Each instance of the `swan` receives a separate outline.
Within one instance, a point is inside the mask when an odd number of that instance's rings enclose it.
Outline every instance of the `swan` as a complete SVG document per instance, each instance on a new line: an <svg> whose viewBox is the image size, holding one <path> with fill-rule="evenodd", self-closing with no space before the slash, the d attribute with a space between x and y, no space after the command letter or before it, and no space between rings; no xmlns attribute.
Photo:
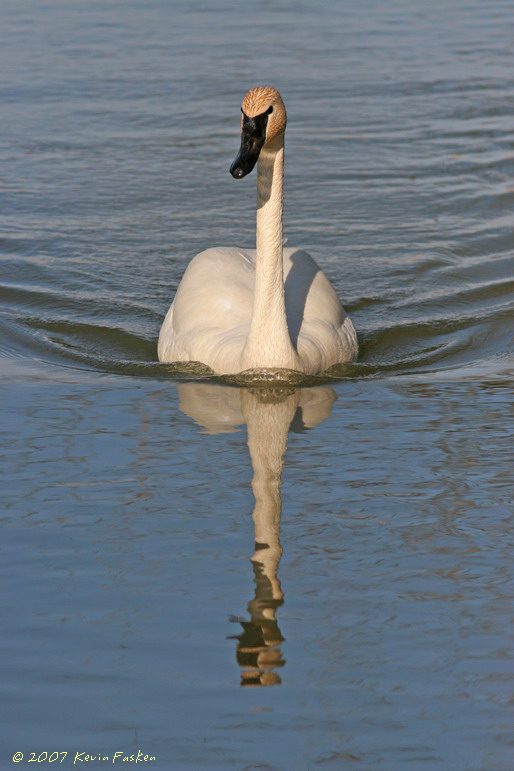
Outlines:
<svg viewBox="0 0 514 771"><path fill-rule="evenodd" d="M158 344L158 357L161 362L173 363L196 362L208 367L217 375L231 375L265 371L290 370L308 375L321 374L333 366L356 359L358 350L357 335L326 275L307 252L293 248L283 248L282 224L284 157L284 140L287 118L284 103L278 91L272 87L262 86L250 89L244 97L241 108L241 145L229 172L237 180L249 174L257 163L256 250L227 247L210 248L196 255L188 266L161 327Z"/></svg>

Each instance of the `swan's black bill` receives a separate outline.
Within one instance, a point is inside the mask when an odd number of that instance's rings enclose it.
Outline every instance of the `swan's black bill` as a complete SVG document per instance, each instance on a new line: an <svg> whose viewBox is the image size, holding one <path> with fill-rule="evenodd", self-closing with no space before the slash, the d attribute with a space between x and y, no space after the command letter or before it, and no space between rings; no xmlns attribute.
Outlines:
<svg viewBox="0 0 514 771"><path fill-rule="evenodd" d="M230 168L230 172L233 177L237 179L243 178L253 170L265 141L267 124L269 111L252 118L246 116L243 112L243 119L241 135L241 143L239 151L235 159Z"/></svg>
<svg viewBox="0 0 514 771"><path fill-rule="evenodd" d="M244 177L252 171L257 161L264 142L264 138L258 138L250 136L243 131L241 138L241 145L238 153L230 168L230 173L234 178L239 179Z"/></svg>

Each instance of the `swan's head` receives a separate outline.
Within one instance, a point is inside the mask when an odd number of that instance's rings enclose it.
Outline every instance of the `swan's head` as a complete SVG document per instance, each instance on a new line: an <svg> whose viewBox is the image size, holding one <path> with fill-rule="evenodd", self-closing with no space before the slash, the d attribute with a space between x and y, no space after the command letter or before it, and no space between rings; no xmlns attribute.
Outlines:
<svg viewBox="0 0 514 771"><path fill-rule="evenodd" d="M274 88L266 86L262 86L251 89L243 99L241 110L241 145L237 156L230 168L230 172L234 178L239 179L251 172L257 161L262 148L281 135L285 130L287 119L285 107L279 92Z"/></svg>

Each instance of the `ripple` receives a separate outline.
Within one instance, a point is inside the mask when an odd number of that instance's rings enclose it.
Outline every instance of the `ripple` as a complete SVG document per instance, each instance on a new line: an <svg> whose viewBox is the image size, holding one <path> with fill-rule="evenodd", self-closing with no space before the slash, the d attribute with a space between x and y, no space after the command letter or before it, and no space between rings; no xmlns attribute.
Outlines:
<svg viewBox="0 0 514 771"><path fill-rule="evenodd" d="M513 286L512 282L483 282L475 286L453 292L429 292L416 298L416 320L406 319L359 332L360 354L358 362L334 367L322 377L307 378L296 373L251 371L222 379L232 384L249 386L259 383L273 382L288 385L310 385L334 378L389 377L424 372L438 373L511 348L513 327L509 298ZM3 295L10 303L10 314L4 313L3 340L0 352L5 356L40 360L66 367L77 367L102 372L142 377L212 377L214 373L200 363L192 362L162 365L155 358L159 314L138 305L115 303L106 311L91 297L86 303L82 297L76 307L72 298L61 293L11 286ZM409 315L413 304L411 297L397 300L376 296L356 300L350 308L356 317L378 308L382 318L398 316L398 310ZM445 310L445 314L422 318L428 312ZM120 324L129 318L133 329ZM72 313L76 320L61 318ZM95 322L95 315L101 316L101 323ZM37 315L36 310L44 310L45 315ZM77 320L81 316L89 316L88 320ZM145 321L138 327L138 318Z"/></svg>
<svg viewBox="0 0 514 771"><path fill-rule="evenodd" d="M340 15L330 2L322 12L299 9L315 33L295 44L280 39L283 53L296 65L283 78L291 117L288 131L285 230L290 242L309 249L331 277L357 328L361 350L358 363L336 369L334 376L345 378L408 376L422 371L432 378L486 361L501 372L512 351L511 307L513 291L512 227L514 140L512 125L512 77L506 55L512 44L502 22L509 4L491 7L485 19L480 3L466 4L466 13L444 2L417 15L407 3L380 9L364 33L360 11L352 6ZM231 46L231 26L221 28L206 71L193 79L169 78L177 59L196 73L197 62L187 41L177 40L173 49L148 16L156 48L143 47L132 56L121 47L115 75L105 68L113 39L61 19L67 34L48 52L52 82L40 66L39 41L26 48L35 31L11 14L8 46L13 65L1 83L10 120L6 122L8 142L0 148L2 212L0 311L3 321L2 355L95 371L156 378L187 376L155 360L159 326L189 257L212 243L251 244L254 231L254 185L234 185L226 171L238 138L232 115L246 71ZM256 23L276 46L293 5L274 10L278 26L271 31L262 17ZM270 79L281 63L270 50ZM205 109L218 117L205 128ZM144 50L144 68L135 63Z"/></svg>

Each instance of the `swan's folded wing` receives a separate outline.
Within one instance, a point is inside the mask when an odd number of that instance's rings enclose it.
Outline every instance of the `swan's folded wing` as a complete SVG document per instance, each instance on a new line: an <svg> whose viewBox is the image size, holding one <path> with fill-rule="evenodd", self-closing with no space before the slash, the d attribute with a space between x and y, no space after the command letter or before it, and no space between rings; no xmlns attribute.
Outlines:
<svg viewBox="0 0 514 771"><path fill-rule="evenodd" d="M247 336L251 317L255 269L255 261L251 253L235 248L218 247L209 249L197 255L187 267L172 304L164 321L159 335L158 354L161 361L200 361L217 370L220 355L223 361L239 355Z"/></svg>

